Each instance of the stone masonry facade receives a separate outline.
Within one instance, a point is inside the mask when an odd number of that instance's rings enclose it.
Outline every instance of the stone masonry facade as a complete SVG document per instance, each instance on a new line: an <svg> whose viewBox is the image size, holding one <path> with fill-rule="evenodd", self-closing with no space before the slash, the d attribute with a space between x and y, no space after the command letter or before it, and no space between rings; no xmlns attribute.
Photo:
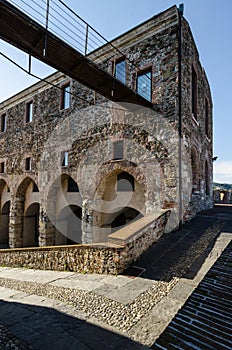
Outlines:
<svg viewBox="0 0 232 350"><path fill-rule="evenodd" d="M180 223L190 219L199 211L213 206L212 174L212 100L206 75L199 60L199 55L189 25L177 8L173 6L110 42L122 52L122 56L114 53L111 45L102 46L89 56L112 74L116 74L118 64L128 58L121 66L128 86L139 93L149 91L153 108L143 108L109 100L60 72L56 72L43 81L37 83L0 104L1 127L0 140L0 248L10 248L57 246L72 244L100 244L108 242L109 235L133 221L140 220L150 214L170 210L170 215L163 228L168 232L178 227ZM149 77L149 87L147 82L139 79Z"/></svg>

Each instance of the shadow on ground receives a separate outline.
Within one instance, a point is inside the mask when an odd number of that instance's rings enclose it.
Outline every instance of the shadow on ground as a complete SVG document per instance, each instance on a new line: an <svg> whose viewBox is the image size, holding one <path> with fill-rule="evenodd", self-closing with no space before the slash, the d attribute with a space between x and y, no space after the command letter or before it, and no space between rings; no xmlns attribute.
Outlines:
<svg viewBox="0 0 232 350"><path fill-rule="evenodd" d="M148 349L148 347L143 346L123 336L89 323L86 320L70 316L64 313L48 307L30 305L16 302L9 302L0 300L0 323L4 326L15 336L22 340L26 348L32 350L84 350L102 350L106 349L123 350L137 350Z"/></svg>
<svg viewBox="0 0 232 350"><path fill-rule="evenodd" d="M163 235L157 243L153 244L154 245L133 264L138 268L138 273L143 271L140 275L140 277L154 280L160 280L169 282L174 276L180 278L185 277L191 279L195 277L205 260L211 251L218 237L222 231L224 226L229 224L231 228L228 232L232 232L232 206L225 206L219 205L210 210L202 212L198 215L190 222L184 225L182 229ZM127 271L123 274L129 275Z"/></svg>

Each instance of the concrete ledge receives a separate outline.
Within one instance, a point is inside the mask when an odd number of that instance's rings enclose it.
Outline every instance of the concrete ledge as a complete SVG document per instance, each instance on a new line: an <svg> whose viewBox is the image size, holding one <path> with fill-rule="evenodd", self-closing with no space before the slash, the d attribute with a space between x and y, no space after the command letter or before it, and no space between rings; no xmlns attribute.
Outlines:
<svg viewBox="0 0 232 350"><path fill-rule="evenodd" d="M145 230L153 224L155 225L161 217L166 217L170 211L171 210L162 210L158 213L156 212L148 215L140 219L113 233L108 236L108 242L110 243L117 244L121 246L124 246L132 241L137 239L143 235L144 231Z"/></svg>

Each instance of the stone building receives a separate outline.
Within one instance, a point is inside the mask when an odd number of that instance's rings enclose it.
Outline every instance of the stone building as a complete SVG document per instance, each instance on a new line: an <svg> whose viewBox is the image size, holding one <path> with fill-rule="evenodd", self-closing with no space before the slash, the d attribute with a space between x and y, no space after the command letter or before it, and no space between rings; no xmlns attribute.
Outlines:
<svg viewBox="0 0 232 350"><path fill-rule="evenodd" d="M173 6L134 28L89 54L89 58L99 63L113 75L152 103L153 108L144 108L119 101L115 103L59 71L5 101L0 104L1 129L0 138L0 247L21 247L70 244L75 243L98 243L107 241L108 235L121 227L150 213L171 209L171 214L165 230L170 231L178 227L180 223L190 219L199 211L212 207L212 100L206 74L199 61L199 55L188 23L177 8ZM112 44L122 53L117 55L112 48Z"/></svg>

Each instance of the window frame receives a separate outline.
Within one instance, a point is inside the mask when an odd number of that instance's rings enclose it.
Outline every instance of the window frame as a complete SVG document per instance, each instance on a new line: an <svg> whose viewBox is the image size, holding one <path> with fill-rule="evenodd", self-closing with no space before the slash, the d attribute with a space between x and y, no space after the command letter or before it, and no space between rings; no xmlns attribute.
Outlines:
<svg viewBox="0 0 232 350"><path fill-rule="evenodd" d="M26 157L25 160L25 171L31 171L32 169L32 158L30 157Z"/></svg>
<svg viewBox="0 0 232 350"><path fill-rule="evenodd" d="M127 81L127 62L125 57L123 56L119 58L114 61L114 77L121 82L126 85ZM120 63L125 62L125 72L124 70L123 74L119 74L119 76L122 75L126 75L122 77L125 79L121 79L120 77L117 77L117 65L122 64Z"/></svg>
<svg viewBox="0 0 232 350"><path fill-rule="evenodd" d="M7 115L8 114L4 113L1 115L0 128L0 132L2 133L6 132L7 126Z"/></svg>
<svg viewBox="0 0 232 350"><path fill-rule="evenodd" d="M33 120L33 100L29 100L31 101L26 102L25 120L25 123L31 123Z"/></svg>
<svg viewBox="0 0 232 350"><path fill-rule="evenodd" d="M67 168L69 165L69 151L65 150L67 151L62 151L61 154L61 164L62 168Z"/></svg>
<svg viewBox="0 0 232 350"><path fill-rule="evenodd" d="M71 106L71 85L70 81L68 81L63 84L62 83L61 90L61 94L60 109L63 110L69 109ZM68 103L66 106L66 94L68 94L69 98ZM66 92L66 88L69 87L69 92Z"/></svg>
<svg viewBox="0 0 232 350"><path fill-rule="evenodd" d="M5 172L5 163L6 162L2 161L0 163L0 174L4 174Z"/></svg>
<svg viewBox="0 0 232 350"><path fill-rule="evenodd" d="M113 144L113 160L116 161L123 160L124 158L124 141L122 140L116 140L118 141L114 141ZM118 156L120 157L116 157L118 150L117 152L116 147L117 145L121 145L121 150L120 148L119 152L121 156L122 157Z"/></svg>
<svg viewBox="0 0 232 350"><path fill-rule="evenodd" d="M141 70L137 71L136 78L136 92L145 99L150 102L152 102L153 92L153 66L151 65L146 66L148 67L143 67ZM145 96L145 94L141 94L139 91L139 78L144 75L145 76L147 74L149 73L151 74L150 83L150 96L148 100Z"/></svg>

